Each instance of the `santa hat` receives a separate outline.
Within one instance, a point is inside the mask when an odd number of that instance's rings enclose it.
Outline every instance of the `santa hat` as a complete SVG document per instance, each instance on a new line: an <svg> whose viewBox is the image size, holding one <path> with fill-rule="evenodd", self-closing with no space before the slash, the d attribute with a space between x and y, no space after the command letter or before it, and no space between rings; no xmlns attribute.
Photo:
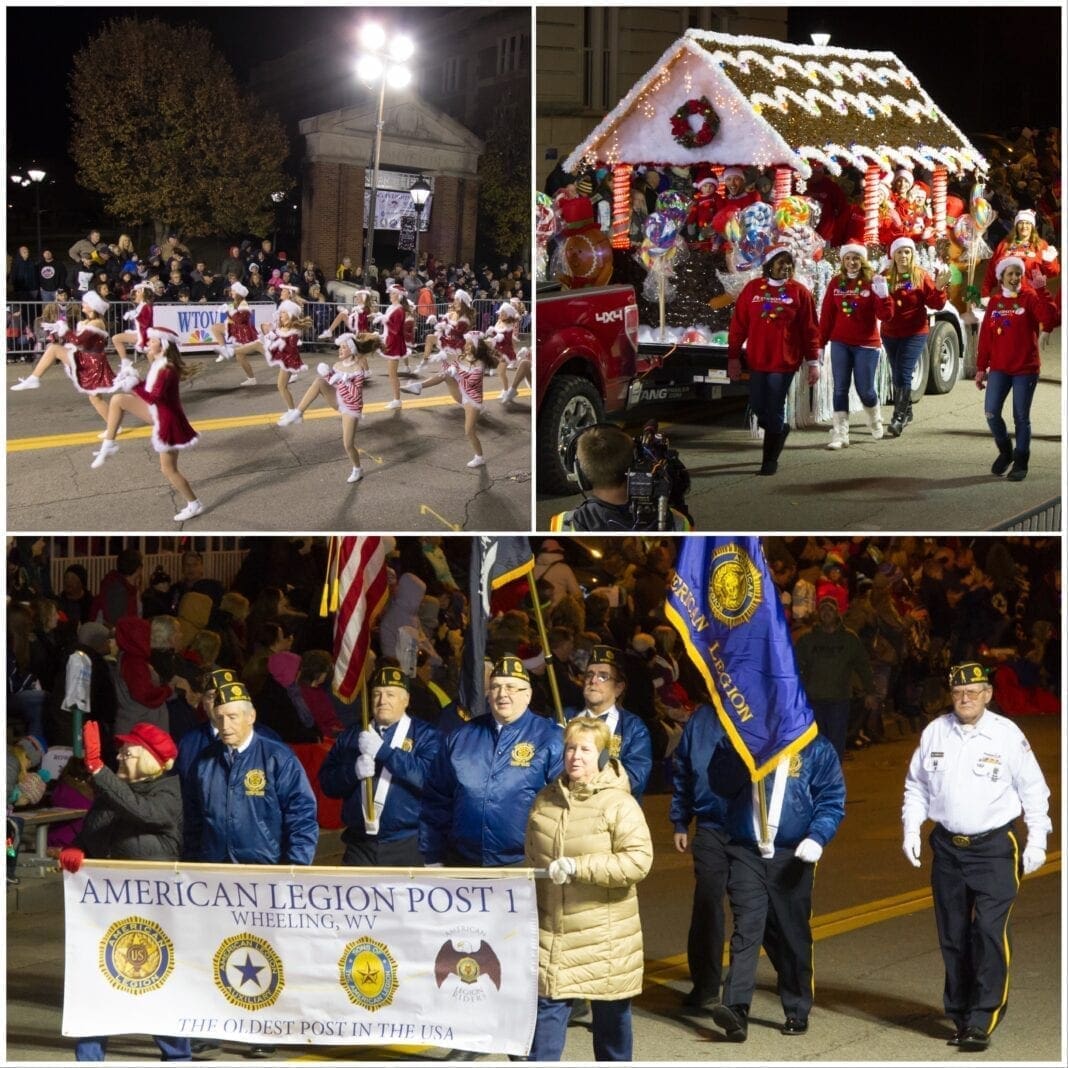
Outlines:
<svg viewBox="0 0 1068 1068"><path fill-rule="evenodd" d="M285 313L299 318L301 315L301 309L299 305L290 300L282 300L278 306L278 315Z"/></svg>
<svg viewBox="0 0 1068 1068"><path fill-rule="evenodd" d="M781 244L770 246L766 251L762 260L762 265L767 265L775 258L780 255L785 254L793 258L793 252L788 246Z"/></svg>
<svg viewBox="0 0 1068 1068"><path fill-rule="evenodd" d="M133 284L132 291L135 292L143 290L147 288L151 289L151 284L145 280L134 285Z"/></svg>
<svg viewBox="0 0 1068 1068"><path fill-rule="evenodd" d="M299 292L299 286L291 284L284 284L280 286L280 292Z"/></svg>
<svg viewBox="0 0 1068 1068"><path fill-rule="evenodd" d="M232 294L237 296L244 297L248 295L248 289L239 282L232 282L229 287Z"/></svg>
<svg viewBox="0 0 1068 1068"><path fill-rule="evenodd" d="M900 249L905 248L910 249L914 254L916 247L914 241L908 237L900 237L892 242L889 252L891 257Z"/></svg>
<svg viewBox="0 0 1068 1068"><path fill-rule="evenodd" d="M353 355L356 351L356 339L354 335L350 333L344 333L337 338L335 342L336 346L340 349L345 349Z"/></svg>
<svg viewBox="0 0 1068 1068"><path fill-rule="evenodd" d="M1022 273L1026 271L1026 266L1024 262L1020 257L1014 256L1009 256L999 260L995 267L995 278L1000 281L1004 271L1010 267L1018 267Z"/></svg>
<svg viewBox="0 0 1068 1068"><path fill-rule="evenodd" d="M108 302L96 292L91 290L86 292L82 299L82 304L89 307L95 312L102 315L106 312L109 306Z"/></svg>
<svg viewBox="0 0 1068 1068"><path fill-rule="evenodd" d="M472 303L471 295L464 290L459 288L455 290L453 299L462 303L470 307Z"/></svg>
<svg viewBox="0 0 1068 1068"><path fill-rule="evenodd" d="M863 259L867 260L867 249L863 244L849 243L841 246L839 250L839 259L843 259L846 254L853 253L858 255Z"/></svg>
<svg viewBox="0 0 1068 1068"><path fill-rule="evenodd" d="M1037 222L1036 212L1031 209L1021 209L1016 214L1014 220L1014 225L1022 221L1026 222L1030 222L1033 227Z"/></svg>
<svg viewBox="0 0 1068 1068"><path fill-rule="evenodd" d="M518 313L514 306L509 302L505 302L500 307L498 311L498 317L502 318L511 319L518 318Z"/></svg>
<svg viewBox="0 0 1068 1068"><path fill-rule="evenodd" d="M916 181L909 192L914 193L921 190L929 199L931 193L930 187L924 181Z"/></svg>
<svg viewBox="0 0 1068 1068"><path fill-rule="evenodd" d="M693 184L695 189L700 189L705 186L710 184L714 187L718 184L716 176L712 173L701 175Z"/></svg>
<svg viewBox="0 0 1068 1068"><path fill-rule="evenodd" d="M911 185L914 181L914 175L912 171L906 168L899 168L894 173L894 178L907 178Z"/></svg>
<svg viewBox="0 0 1068 1068"><path fill-rule="evenodd" d="M745 173L742 168L735 166L728 166L723 172L721 177L723 181L733 176L736 176L745 179Z"/></svg>
<svg viewBox="0 0 1068 1068"><path fill-rule="evenodd" d="M160 326L161 327L150 327L147 331L147 336L151 339L155 338L161 341L165 349L169 345L173 345L176 349L178 346L178 334L172 329Z"/></svg>

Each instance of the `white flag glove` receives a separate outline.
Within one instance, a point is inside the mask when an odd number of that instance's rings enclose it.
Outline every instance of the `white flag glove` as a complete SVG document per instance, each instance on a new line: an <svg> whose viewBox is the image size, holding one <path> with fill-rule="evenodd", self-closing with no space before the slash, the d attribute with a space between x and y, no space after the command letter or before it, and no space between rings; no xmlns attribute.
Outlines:
<svg viewBox="0 0 1068 1068"><path fill-rule="evenodd" d="M871 287L876 296L883 298L887 297L889 293L888 283L884 275L878 274L873 277Z"/></svg>
<svg viewBox="0 0 1068 1068"><path fill-rule="evenodd" d="M921 838L919 834L914 832L905 833L902 849L906 857L913 866L917 868L921 866L920 856L921 852Z"/></svg>
<svg viewBox="0 0 1068 1068"><path fill-rule="evenodd" d="M553 882L558 885L562 885L570 881L576 870L576 865L574 859L567 857L563 857L551 862L548 867L548 873Z"/></svg>
<svg viewBox="0 0 1068 1068"><path fill-rule="evenodd" d="M823 847L813 839L807 838L799 843L795 850L795 856L800 860L806 863L816 863L822 855Z"/></svg>
<svg viewBox="0 0 1068 1068"><path fill-rule="evenodd" d="M361 754L372 758L376 757L383 744L383 740L376 732L369 730L362 730L358 737L358 747Z"/></svg>
<svg viewBox="0 0 1068 1068"><path fill-rule="evenodd" d="M358 778L362 780L374 778L375 774L375 762L373 757L367 756L362 754L357 757L356 764L356 773Z"/></svg>
<svg viewBox="0 0 1068 1068"><path fill-rule="evenodd" d="M1043 866L1046 860L1046 851L1038 846L1027 845L1023 853L1022 860L1023 874L1028 875L1033 873Z"/></svg>

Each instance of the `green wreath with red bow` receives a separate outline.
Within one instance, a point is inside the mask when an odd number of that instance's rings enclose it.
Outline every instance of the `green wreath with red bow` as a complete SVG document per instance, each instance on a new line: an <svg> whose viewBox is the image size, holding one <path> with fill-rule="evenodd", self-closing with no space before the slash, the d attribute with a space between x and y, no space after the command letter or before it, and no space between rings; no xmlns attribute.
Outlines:
<svg viewBox="0 0 1068 1068"><path fill-rule="evenodd" d="M674 112L671 120L672 134L677 143L688 149L703 147L711 143L718 132L721 120L706 96L700 98L688 100ZM695 129L691 124L691 118L694 114L702 119L701 125Z"/></svg>

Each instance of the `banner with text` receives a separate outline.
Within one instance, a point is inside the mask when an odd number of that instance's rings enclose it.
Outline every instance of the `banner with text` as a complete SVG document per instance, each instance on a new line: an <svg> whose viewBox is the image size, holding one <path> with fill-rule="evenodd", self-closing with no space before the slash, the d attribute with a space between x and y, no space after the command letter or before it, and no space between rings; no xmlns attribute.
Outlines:
<svg viewBox="0 0 1068 1068"><path fill-rule="evenodd" d="M533 879L518 873L495 878L437 869L390 875L370 869L303 868L86 862L77 874L64 874L66 942L63 1035L74 1036L143 1033L246 1042L353 1045L422 1044L526 1056L533 1036L536 1013L538 949L537 913Z"/></svg>
<svg viewBox="0 0 1068 1068"><path fill-rule="evenodd" d="M165 327L175 331L179 339L179 348L183 353L202 352L215 354L217 343L209 330L213 324L226 322L226 306L221 304L179 303L172 304L156 303L153 307L153 326ZM261 324L273 322L277 314L277 306L271 302L249 303L252 323L258 331Z"/></svg>

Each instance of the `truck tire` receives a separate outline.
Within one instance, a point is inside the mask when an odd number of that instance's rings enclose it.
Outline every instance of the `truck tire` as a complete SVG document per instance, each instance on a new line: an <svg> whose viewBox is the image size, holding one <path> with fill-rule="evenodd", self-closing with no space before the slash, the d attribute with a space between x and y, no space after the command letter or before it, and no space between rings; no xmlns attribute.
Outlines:
<svg viewBox="0 0 1068 1068"><path fill-rule="evenodd" d="M910 398L913 404L919 403L927 391L927 386L930 370L930 352L926 343L914 368L911 384Z"/></svg>
<svg viewBox="0 0 1068 1068"><path fill-rule="evenodd" d="M927 344L929 371L927 378L926 393L941 395L951 391L959 378L961 369L961 355L959 338L951 323L940 321L933 324Z"/></svg>
<svg viewBox="0 0 1068 1068"><path fill-rule="evenodd" d="M575 492L575 486L563 462L563 455L567 445L577 431L603 421L603 404L595 386L586 379L571 375L560 375L552 382L539 408L537 442L538 487L542 492L564 494Z"/></svg>

